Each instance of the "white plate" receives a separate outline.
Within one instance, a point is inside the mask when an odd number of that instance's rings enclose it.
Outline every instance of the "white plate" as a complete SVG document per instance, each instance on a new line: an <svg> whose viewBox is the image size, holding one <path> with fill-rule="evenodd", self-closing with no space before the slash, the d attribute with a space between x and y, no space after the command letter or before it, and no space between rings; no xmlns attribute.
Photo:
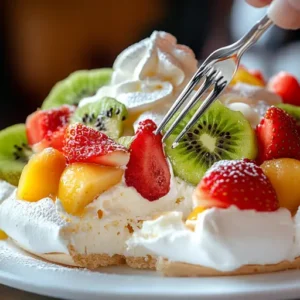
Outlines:
<svg viewBox="0 0 300 300"><path fill-rule="evenodd" d="M16 288L35 293L67 299L93 300L106 299L114 300L135 299L149 300L154 299L197 299L201 298L208 299L294 299L300 297L300 271L290 271L263 275L205 278L164 278L152 271L137 271L124 267L115 267L102 269L96 272L63 267L37 259L21 250L9 242L0 241L0 283Z"/></svg>

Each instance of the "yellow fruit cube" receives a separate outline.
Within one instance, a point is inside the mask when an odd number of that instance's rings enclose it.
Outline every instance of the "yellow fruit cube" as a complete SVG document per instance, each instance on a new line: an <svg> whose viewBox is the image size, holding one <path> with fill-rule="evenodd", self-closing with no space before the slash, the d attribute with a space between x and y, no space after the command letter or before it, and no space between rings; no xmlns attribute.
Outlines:
<svg viewBox="0 0 300 300"><path fill-rule="evenodd" d="M230 84L233 85L234 85L240 82L243 83L256 86L263 86L265 85L264 82L263 82L243 68L239 68L237 71Z"/></svg>
<svg viewBox="0 0 300 300"><path fill-rule="evenodd" d="M271 182L275 190L281 207L284 207L290 210L292 214L296 213L297 209L300 204L300 186L299 182L300 174L300 161L295 159L285 158L277 159L264 162L261 166L265 174Z"/></svg>
<svg viewBox="0 0 300 300"><path fill-rule="evenodd" d="M80 215L86 206L90 203L102 193L110 188L120 182L124 172L122 169L94 164L82 163L75 163L68 166L63 173L60 180L58 196L66 212L75 215Z"/></svg>
<svg viewBox="0 0 300 300"><path fill-rule="evenodd" d="M24 168L21 175L18 188L17 193L18 198L26 201L35 202L43 198L48 197L55 198L57 194L59 183L60 178L62 173L66 166L66 161L64 155L60 152L52 148L47 148L42 151L32 156L28 163Z"/></svg>
<svg viewBox="0 0 300 300"><path fill-rule="evenodd" d="M199 206L197 207L192 211L188 217L188 220L197 220L198 216L198 214L202 213L204 210L205 212L205 208Z"/></svg>
<svg viewBox="0 0 300 300"><path fill-rule="evenodd" d="M8 238L8 237L4 231L0 230L0 240L4 240Z"/></svg>

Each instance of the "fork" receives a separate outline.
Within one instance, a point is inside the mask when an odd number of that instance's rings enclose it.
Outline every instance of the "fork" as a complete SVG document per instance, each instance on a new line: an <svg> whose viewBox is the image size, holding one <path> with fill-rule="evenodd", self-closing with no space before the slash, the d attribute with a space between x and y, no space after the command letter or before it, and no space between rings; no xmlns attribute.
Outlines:
<svg viewBox="0 0 300 300"><path fill-rule="evenodd" d="M176 147L182 138L204 113L208 108L224 90L231 81L237 70L241 58L245 51L249 49L263 34L267 29L271 27L273 23L266 14L265 16L252 27L249 32L236 42L228 46L219 49L213 52L203 63L199 68L190 81L181 93L165 116L155 132L157 134L161 132L174 115L183 105L187 99L192 93L197 85L201 82L201 85L182 110L163 136L163 141L165 141L172 133L178 124L195 105L200 100L201 96L213 86L212 90L202 103L195 113L173 142L172 148Z"/></svg>

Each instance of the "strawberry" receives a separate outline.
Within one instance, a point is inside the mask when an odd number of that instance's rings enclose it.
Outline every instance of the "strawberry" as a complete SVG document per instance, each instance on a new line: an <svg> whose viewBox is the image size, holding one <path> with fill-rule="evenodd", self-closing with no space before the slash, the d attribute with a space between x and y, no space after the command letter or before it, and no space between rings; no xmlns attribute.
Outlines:
<svg viewBox="0 0 300 300"><path fill-rule="evenodd" d="M170 189L170 179L171 177L169 167L163 151L162 140L162 136L159 134L155 135L154 131L156 127L155 123L151 120L148 119L139 123L139 126L137 130L136 135L130 147L130 159L125 172L125 179L127 186L132 186L145 198L150 201L156 200L162 197L168 193Z"/></svg>
<svg viewBox="0 0 300 300"><path fill-rule="evenodd" d="M257 211L274 211L279 208L279 204L276 193L271 183L259 166L248 160L224 160L215 163L205 174L195 191L193 197L198 206L205 208L217 207L222 208L227 208L232 205L234 205L243 210L248 209L253 209Z"/></svg>
<svg viewBox="0 0 300 300"><path fill-rule="evenodd" d="M282 97L282 101L285 103L300 106L300 85L297 79L292 75L286 72L280 72L272 78L270 80L268 84L269 89L277 94Z"/></svg>
<svg viewBox="0 0 300 300"><path fill-rule="evenodd" d="M69 121L70 116L72 115L75 110L75 107L65 105L58 108L47 110L39 110L28 116L26 122L26 130L28 141L35 151L40 151L48 147L52 147L61 150L62 146L62 142L64 134L65 129Z"/></svg>
<svg viewBox="0 0 300 300"><path fill-rule="evenodd" d="M261 163L266 160L269 160L279 158L291 158L300 159L300 137L297 125L294 119L284 111L282 109L275 107L270 107L267 111L264 117L256 128L256 132L258 143L259 152L258 157L258 162Z"/></svg>
<svg viewBox="0 0 300 300"><path fill-rule="evenodd" d="M64 137L62 150L69 163L80 162L92 163L109 166L121 166L126 165L129 159L129 152L125 147L117 143L101 132L79 123L75 123L67 127Z"/></svg>

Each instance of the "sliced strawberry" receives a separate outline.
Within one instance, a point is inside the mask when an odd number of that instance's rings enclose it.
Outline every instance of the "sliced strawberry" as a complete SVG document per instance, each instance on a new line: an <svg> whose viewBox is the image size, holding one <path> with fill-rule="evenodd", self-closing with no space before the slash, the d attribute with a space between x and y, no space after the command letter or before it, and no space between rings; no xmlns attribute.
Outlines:
<svg viewBox="0 0 300 300"><path fill-rule="evenodd" d="M277 94L282 97L282 101L285 103L300 106L300 85L297 79L292 75L286 72L280 72L272 78L270 80L268 84L269 89Z"/></svg>
<svg viewBox="0 0 300 300"><path fill-rule="evenodd" d="M79 123L75 123L67 127L64 138L63 152L69 163L78 162L94 163L109 166L122 166L127 164L129 160L129 152L125 147L117 143L101 132Z"/></svg>
<svg viewBox="0 0 300 300"><path fill-rule="evenodd" d="M46 134L46 135L40 142L36 143L32 146L33 151L36 152L40 152L44 149L50 147L54 148L62 152L63 145L63 141L65 133L67 126L63 126L65 127L61 127L56 131L55 132Z"/></svg>
<svg viewBox="0 0 300 300"><path fill-rule="evenodd" d="M29 116L26 121L26 131L29 144L33 147L34 151L40 151L47 147L52 147L61 150L64 133L70 117L73 113L75 111L75 107L65 105L61 107L48 110L39 110Z"/></svg>
<svg viewBox="0 0 300 300"><path fill-rule="evenodd" d="M241 209L253 209L259 211L274 211L279 208L279 204L276 193L271 183L259 166L248 160L224 160L216 163L207 171L196 189L194 193L194 200L198 206L205 208L217 207L224 208L234 205Z"/></svg>
<svg viewBox="0 0 300 300"><path fill-rule="evenodd" d="M130 149L130 159L125 172L125 180L127 185L133 187L145 198L150 201L156 200L162 197L168 193L170 189L170 179L171 177L169 167L163 151L162 140L161 134L155 135L153 131L157 128L153 121L148 119L139 123L139 126L135 138L131 144Z"/></svg>
<svg viewBox="0 0 300 300"><path fill-rule="evenodd" d="M259 151L258 158L258 162L261 163L266 160L269 160L279 158L291 158L300 159L300 137L297 125L294 119L281 109L276 107L270 107L267 111L264 117L259 124L256 129L256 133L258 142Z"/></svg>

